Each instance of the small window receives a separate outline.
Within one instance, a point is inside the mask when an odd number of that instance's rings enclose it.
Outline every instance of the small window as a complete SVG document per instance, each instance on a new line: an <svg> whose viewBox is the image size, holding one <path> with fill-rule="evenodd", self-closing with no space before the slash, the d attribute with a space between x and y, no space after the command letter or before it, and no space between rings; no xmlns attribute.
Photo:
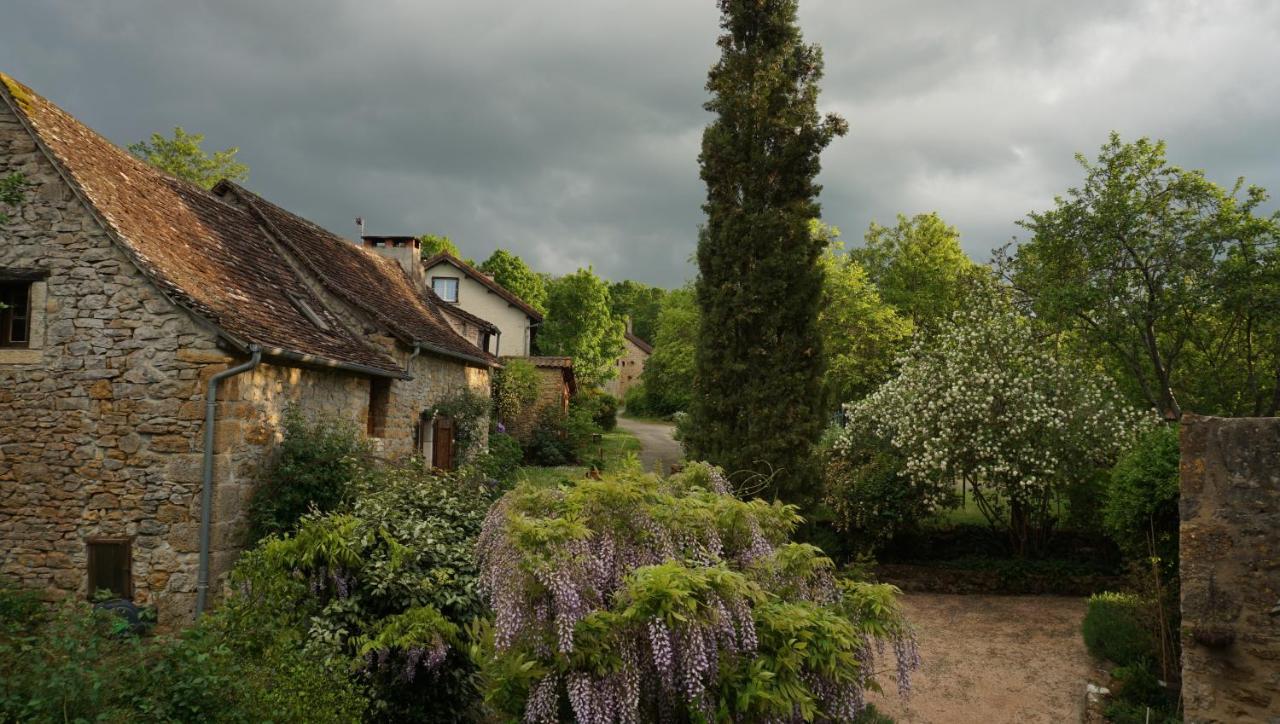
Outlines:
<svg viewBox="0 0 1280 724"><path fill-rule="evenodd" d="M459 279L455 277L432 277L432 290L442 299L447 302L456 303L458 300L458 287Z"/></svg>
<svg viewBox="0 0 1280 724"><path fill-rule="evenodd" d="M369 437L378 438L384 437L386 429L386 422L389 404L390 392L390 380L383 378L375 378L370 380L370 392L367 421L367 433Z"/></svg>
<svg viewBox="0 0 1280 724"><path fill-rule="evenodd" d="M133 595L131 563L131 548L130 541L126 539L96 539L87 542L88 565L88 594L91 599L97 597L101 591L109 591L111 597L131 599Z"/></svg>
<svg viewBox="0 0 1280 724"><path fill-rule="evenodd" d="M28 347L30 338L30 301L31 281L2 281L0 285L0 347Z"/></svg>

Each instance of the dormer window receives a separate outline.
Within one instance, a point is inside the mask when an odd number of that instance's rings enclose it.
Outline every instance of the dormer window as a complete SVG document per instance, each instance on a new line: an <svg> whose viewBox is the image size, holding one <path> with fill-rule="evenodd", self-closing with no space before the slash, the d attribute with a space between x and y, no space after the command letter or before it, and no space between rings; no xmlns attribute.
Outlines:
<svg viewBox="0 0 1280 724"><path fill-rule="evenodd" d="M458 291L459 279L456 277L432 277L432 289L441 299L447 302L454 303L458 302Z"/></svg>

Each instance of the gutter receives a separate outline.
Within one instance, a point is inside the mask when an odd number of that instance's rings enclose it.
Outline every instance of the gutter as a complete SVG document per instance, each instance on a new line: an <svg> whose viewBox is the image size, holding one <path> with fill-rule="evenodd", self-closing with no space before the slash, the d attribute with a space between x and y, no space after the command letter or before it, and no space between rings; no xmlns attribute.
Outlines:
<svg viewBox="0 0 1280 724"><path fill-rule="evenodd" d="M206 398L201 505L201 525L199 533L199 563L195 615L197 622L206 608L210 568L210 536L212 516L213 488L213 451L215 436L216 408L218 385L223 380L252 370L260 364L262 357L262 349L256 345L250 345L251 360L213 375L209 381Z"/></svg>

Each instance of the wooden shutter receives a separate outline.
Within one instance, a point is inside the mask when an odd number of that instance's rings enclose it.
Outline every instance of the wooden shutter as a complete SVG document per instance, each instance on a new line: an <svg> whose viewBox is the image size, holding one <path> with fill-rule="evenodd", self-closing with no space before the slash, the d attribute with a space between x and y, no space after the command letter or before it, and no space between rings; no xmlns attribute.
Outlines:
<svg viewBox="0 0 1280 724"><path fill-rule="evenodd" d="M130 541L126 539L98 539L87 541L88 565L88 593L91 599L98 590L108 590L118 597L129 599L133 597L131 562L131 548Z"/></svg>
<svg viewBox="0 0 1280 724"><path fill-rule="evenodd" d="M433 423L433 467L448 471L454 469L453 451L454 435L454 427L452 419L444 416L437 416Z"/></svg>

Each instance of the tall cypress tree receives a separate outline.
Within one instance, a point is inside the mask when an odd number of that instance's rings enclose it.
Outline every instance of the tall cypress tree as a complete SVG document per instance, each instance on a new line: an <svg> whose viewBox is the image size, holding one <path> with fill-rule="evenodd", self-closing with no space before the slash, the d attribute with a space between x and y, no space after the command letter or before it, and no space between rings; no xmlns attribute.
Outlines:
<svg viewBox="0 0 1280 724"><path fill-rule="evenodd" d="M837 115L820 116L816 107L822 68L821 49L804 42L797 23L797 0L718 0L721 13L720 59L710 71L707 88L713 97L704 107L718 116L704 131L700 157L701 177L707 185L706 222L699 239L697 297L702 315L702 331L697 350L692 429L688 439L692 454L725 467L731 473L748 470L775 473L767 492L789 501L805 502L815 482L811 451L824 426L821 338L816 325L824 280L820 260L827 239L810 234L810 221L819 216L819 154L834 138L847 132L847 123Z"/></svg>

